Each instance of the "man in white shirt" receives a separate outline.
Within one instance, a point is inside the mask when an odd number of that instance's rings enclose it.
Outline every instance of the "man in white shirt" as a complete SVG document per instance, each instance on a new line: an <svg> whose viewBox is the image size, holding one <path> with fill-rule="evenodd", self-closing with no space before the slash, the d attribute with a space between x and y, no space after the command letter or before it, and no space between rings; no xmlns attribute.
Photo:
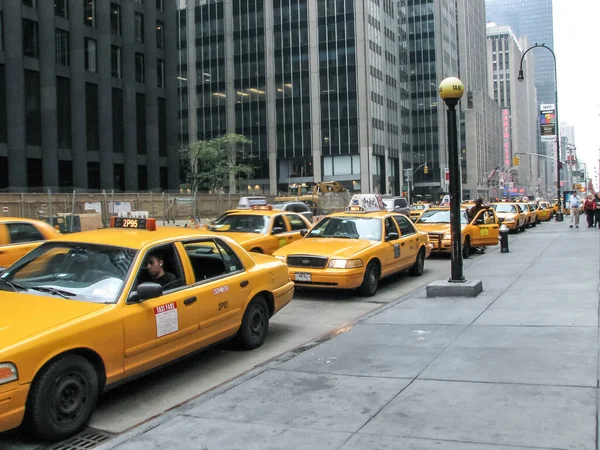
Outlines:
<svg viewBox="0 0 600 450"><path fill-rule="evenodd" d="M570 198L569 204L571 213L571 217L570 228L574 227L573 226L574 221L575 223L576 228L579 228L579 216L580 212L579 210L580 202L578 197L576 194L572 194Z"/></svg>

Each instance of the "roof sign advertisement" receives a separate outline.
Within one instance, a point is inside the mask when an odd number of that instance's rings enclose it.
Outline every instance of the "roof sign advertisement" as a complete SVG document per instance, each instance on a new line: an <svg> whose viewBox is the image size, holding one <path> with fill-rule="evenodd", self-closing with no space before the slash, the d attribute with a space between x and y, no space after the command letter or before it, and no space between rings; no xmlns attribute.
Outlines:
<svg viewBox="0 0 600 450"><path fill-rule="evenodd" d="M373 194L356 194L352 196L348 206L346 208L346 212L367 212L380 211L385 210L385 206L382 199L381 195Z"/></svg>

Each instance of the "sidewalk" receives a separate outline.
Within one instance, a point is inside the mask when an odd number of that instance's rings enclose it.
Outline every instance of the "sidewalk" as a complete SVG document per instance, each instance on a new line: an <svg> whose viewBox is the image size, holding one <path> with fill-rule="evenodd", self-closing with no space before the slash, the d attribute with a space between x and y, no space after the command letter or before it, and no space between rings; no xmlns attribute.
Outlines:
<svg viewBox="0 0 600 450"><path fill-rule="evenodd" d="M510 238L510 254L501 254L498 248L490 249L466 269L467 280L482 279L484 291L476 299L426 298L424 288L368 315L333 338L284 355L236 379L99 446L96 450L179 450L286 449L301 450L340 449L344 450L397 449L423 450L564 449L595 449L597 444L598 378L598 286L600 266L600 231L595 228L568 229L568 217L564 223L549 222Z"/></svg>

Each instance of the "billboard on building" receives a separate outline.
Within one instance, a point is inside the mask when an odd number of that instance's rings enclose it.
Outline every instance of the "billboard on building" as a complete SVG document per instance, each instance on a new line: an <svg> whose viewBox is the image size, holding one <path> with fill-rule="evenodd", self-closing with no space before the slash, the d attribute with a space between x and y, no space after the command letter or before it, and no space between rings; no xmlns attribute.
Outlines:
<svg viewBox="0 0 600 450"><path fill-rule="evenodd" d="M555 104L540 104L540 133L542 142L556 142L556 117Z"/></svg>
<svg viewBox="0 0 600 450"><path fill-rule="evenodd" d="M502 122L503 144L503 152L504 166L507 168L511 166L511 146L510 123L510 108L502 108Z"/></svg>

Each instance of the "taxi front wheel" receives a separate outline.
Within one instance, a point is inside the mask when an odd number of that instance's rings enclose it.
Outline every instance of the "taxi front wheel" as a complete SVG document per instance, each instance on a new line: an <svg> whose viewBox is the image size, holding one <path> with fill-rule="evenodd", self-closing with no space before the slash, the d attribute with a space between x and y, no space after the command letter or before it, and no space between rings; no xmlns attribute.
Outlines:
<svg viewBox="0 0 600 450"><path fill-rule="evenodd" d="M269 312L267 304L265 300L262 296L256 296L249 304L245 311L241 326L236 337L238 343L242 348L250 350L261 346L265 339L268 330L269 320Z"/></svg>
<svg viewBox="0 0 600 450"><path fill-rule="evenodd" d="M363 281L359 289L360 292L363 296L368 297L374 296L378 288L379 277L380 277L378 264L372 261L367 265L364 276Z"/></svg>
<svg viewBox="0 0 600 450"><path fill-rule="evenodd" d="M41 440L57 441L67 438L81 431L87 424L95 408L99 393L99 385L98 376L92 364L83 356L72 354L60 357L44 368L34 381L26 403L26 409L25 428Z"/></svg>

